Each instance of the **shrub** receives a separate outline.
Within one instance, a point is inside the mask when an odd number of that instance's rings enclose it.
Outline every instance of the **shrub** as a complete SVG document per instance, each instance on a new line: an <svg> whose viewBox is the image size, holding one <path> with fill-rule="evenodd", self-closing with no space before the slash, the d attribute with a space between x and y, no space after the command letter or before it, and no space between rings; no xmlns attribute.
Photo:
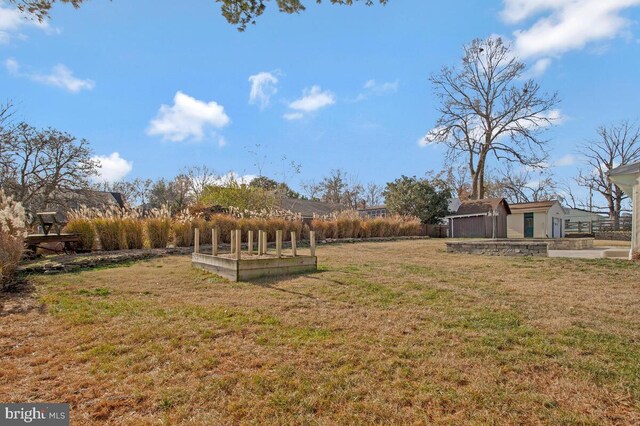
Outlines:
<svg viewBox="0 0 640 426"><path fill-rule="evenodd" d="M85 250L91 250L93 247L95 242L96 232L93 224L91 220L85 219L73 219L65 226L65 231L69 233L74 233L79 235L80 239L79 245L78 249Z"/></svg>
<svg viewBox="0 0 640 426"><path fill-rule="evenodd" d="M154 218L146 220L146 229L150 247L153 248L166 248L170 238L171 230L171 223L169 219L165 218Z"/></svg>
<svg viewBox="0 0 640 426"><path fill-rule="evenodd" d="M99 239L102 250L111 251L127 248L123 230L123 221L120 219L107 219L102 218L94 220L95 229Z"/></svg>
<svg viewBox="0 0 640 426"><path fill-rule="evenodd" d="M24 244L24 239L26 235L25 211L21 204L15 201L10 197L6 197L3 191L0 189L0 288L5 288L15 277L15 273L22 256Z"/></svg>
<svg viewBox="0 0 640 426"><path fill-rule="evenodd" d="M122 222L122 231L124 235L124 241L126 249L142 249L144 246L144 224L141 220L135 219L123 219Z"/></svg>

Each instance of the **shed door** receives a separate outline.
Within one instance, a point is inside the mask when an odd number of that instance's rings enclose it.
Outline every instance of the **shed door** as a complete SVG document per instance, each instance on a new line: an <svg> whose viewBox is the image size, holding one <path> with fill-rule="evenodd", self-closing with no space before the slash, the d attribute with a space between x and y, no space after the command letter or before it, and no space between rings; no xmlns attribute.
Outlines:
<svg viewBox="0 0 640 426"><path fill-rule="evenodd" d="M525 213L524 216L524 237L527 238L533 238L534 236L534 213Z"/></svg>

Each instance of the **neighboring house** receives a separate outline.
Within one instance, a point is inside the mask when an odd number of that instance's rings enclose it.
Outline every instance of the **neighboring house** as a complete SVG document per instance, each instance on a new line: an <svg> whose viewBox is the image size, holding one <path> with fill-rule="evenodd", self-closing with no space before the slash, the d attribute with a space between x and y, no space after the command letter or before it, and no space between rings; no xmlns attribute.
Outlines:
<svg viewBox="0 0 640 426"><path fill-rule="evenodd" d="M280 207L284 210L290 211L301 215L303 219L310 219L316 217L327 216L333 213L348 210L348 208L342 205L317 201L298 199L284 197L279 200Z"/></svg>
<svg viewBox="0 0 640 426"><path fill-rule="evenodd" d="M363 208L357 210L361 217L366 218L385 217L388 215L388 211L385 205L378 205L380 206L375 206Z"/></svg>
<svg viewBox="0 0 640 426"><path fill-rule="evenodd" d="M84 207L102 210L106 210L110 208L125 208L125 200L121 193L115 192L101 191L85 189L79 189L81 190L69 191L56 195L57 202L54 202L50 205L46 206L45 210L58 211L65 213L70 210L77 210Z"/></svg>
<svg viewBox="0 0 640 426"><path fill-rule="evenodd" d="M640 259L640 162L632 164L624 165L612 170L609 174L610 179L624 191L628 195L631 197L632 205L632 242L630 254L630 259Z"/></svg>
<svg viewBox="0 0 640 426"><path fill-rule="evenodd" d="M511 214L507 220L508 230L507 234L508 238L564 238L564 227L565 211L559 201L555 200L550 201L545 201L515 204L511 204Z"/></svg>
<svg viewBox="0 0 640 426"><path fill-rule="evenodd" d="M446 217L449 222L449 236L453 238L507 238L507 219L511 212L509 204L502 198L494 198L488 199L462 201L454 214Z"/></svg>
<svg viewBox="0 0 640 426"><path fill-rule="evenodd" d="M607 219L607 217L595 212L583 209L575 208L565 208L565 223L590 222L603 220Z"/></svg>

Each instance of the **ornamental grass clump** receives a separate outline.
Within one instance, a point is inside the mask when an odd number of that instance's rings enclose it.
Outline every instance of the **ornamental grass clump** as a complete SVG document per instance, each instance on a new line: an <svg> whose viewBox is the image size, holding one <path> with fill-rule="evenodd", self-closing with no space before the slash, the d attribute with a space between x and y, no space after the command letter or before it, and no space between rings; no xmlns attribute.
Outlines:
<svg viewBox="0 0 640 426"><path fill-rule="evenodd" d="M121 224L125 246L128 249L142 249L144 246L144 242L145 238L144 233L144 222L138 219L123 219Z"/></svg>
<svg viewBox="0 0 640 426"><path fill-rule="evenodd" d="M121 219L102 218L94 220L95 229L99 240L101 249L105 251L114 251L128 248L127 247L126 239L124 234L123 223Z"/></svg>
<svg viewBox="0 0 640 426"><path fill-rule="evenodd" d="M155 218L146 219L146 233L150 248L166 248L169 242L171 234L171 223L170 219L162 217Z"/></svg>
<svg viewBox="0 0 640 426"><path fill-rule="evenodd" d="M14 201L12 197L7 197L2 189L0 189L0 289L4 289L8 285L15 279L17 268L21 259L24 245L24 239L27 235L25 217L25 211L21 203Z"/></svg>
<svg viewBox="0 0 640 426"><path fill-rule="evenodd" d="M93 224L91 220L85 219L71 219L67 224L65 228L65 232L74 234L78 234L80 238L78 249L81 250L92 250L94 245L96 236L96 232Z"/></svg>

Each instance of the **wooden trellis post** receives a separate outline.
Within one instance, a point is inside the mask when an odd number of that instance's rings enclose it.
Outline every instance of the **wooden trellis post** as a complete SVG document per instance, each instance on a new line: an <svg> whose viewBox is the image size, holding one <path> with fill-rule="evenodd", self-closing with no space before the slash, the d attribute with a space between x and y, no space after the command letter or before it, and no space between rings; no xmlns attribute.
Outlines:
<svg viewBox="0 0 640 426"><path fill-rule="evenodd" d="M199 229L197 228L195 228L194 233L194 253L199 253Z"/></svg>
<svg viewBox="0 0 640 426"><path fill-rule="evenodd" d="M236 244L235 243L235 235L236 235L234 230L231 231L230 242L230 252L232 255L235 251Z"/></svg>
<svg viewBox="0 0 640 426"><path fill-rule="evenodd" d="M215 229L212 229L212 252L213 256L217 256L218 254L218 232L217 228L213 228Z"/></svg>
<svg viewBox="0 0 640 426"><path fill-rule="evenodd" d="M262 231L263 233L263 254L265 254L265 256L268 252L268 235L267 231Z"/></svg>
<svg viewBox="0 0 640 426"><path fill-rule="evenodd" d="M258 230L258 255L263 255L263 234L261 230Z"/></svg>
<svg viewBox="0 0 640 426"><path fill-rule="evenodd" d="M241 234L241 230L236 230L234 231L235 235L235 239L234 237L235 243L235 250L236 260L241 260Z"/></svg>
<svg viewBox="0 0 640 426"><path fill-rule="evenodd" d="M297 256L297 248L296 233L295 231L291 231L291 246L293 258Z"/></svg>
<svg viewBox="0 0 640 426"><path fill-rule="evenodd" d="M247 245L247 249L248 255L252 255L253 253L253 231L251 230L248 231Z"/></svg>
<svg viewBox="0 0 640 426"><path fill-rule="evenodd" d="M276 230L276 256L279 258L281 258L282 246L282 230Z"/></svg>
<svg viewBox="0 0 640 426"><path fill-rule="evenodd" d="M315 231L310 231L310 254L312 257L315 256L316 248L316 242Z"/></svg>

